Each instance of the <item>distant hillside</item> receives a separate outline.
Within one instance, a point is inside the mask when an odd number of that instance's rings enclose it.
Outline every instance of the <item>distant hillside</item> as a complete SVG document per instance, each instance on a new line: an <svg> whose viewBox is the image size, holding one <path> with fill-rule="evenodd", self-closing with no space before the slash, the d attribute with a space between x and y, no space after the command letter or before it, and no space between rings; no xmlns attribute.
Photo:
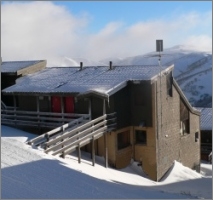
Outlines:
<svg viewBox="0 0 213 200"><path fill-rule="evenodd" d="M174 76L186 96L190 102L193 106L202 107L212 107L212 52L202 52L194 50L190 47L184 46L176 46L165 50L162 54L161 63L162 65L167 64L174 64L175 68L174 69ZM119 59L115 58L114 60L111 58L114 64L121 65L154 65L158 64L158 57L156 52L151 52L144 55L140 55L132 57L128 57L123 59Z"/></svg>
<svg viewBox="0 0 213 200"><path fill-rule="evenodd" d="M192 105L196 107L212 107L212 52L203 52L195 50L190 46L186 46L180 45L171 48L165 49L162 54L161 61L161 65L168 64L174 64L174 76L186 96ZM61 62L61 66L79 66L81 61L85 66L98 65L96 66L105 65L109 65L109 61L113 61L113 65L154 65L158 64L158 56L157 52L151 52L144 55L140 55L131 57L123 58L112 58L112 57L104 59L100 61L95 61L87 59L80 58L76 58L72 59L70 58L64 57Z"/></svg>

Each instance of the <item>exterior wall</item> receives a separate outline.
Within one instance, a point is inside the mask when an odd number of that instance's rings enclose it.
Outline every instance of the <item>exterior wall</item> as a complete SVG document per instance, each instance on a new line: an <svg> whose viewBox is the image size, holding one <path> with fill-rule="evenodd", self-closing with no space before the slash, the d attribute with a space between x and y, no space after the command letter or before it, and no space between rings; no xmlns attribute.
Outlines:
<svg viewBox="0 0 213 200"><path fill-rule="evenodd" d="M51 104L50 95L49 97L47 96L43 96L39 98L39 110L42 112L50 112L51 110Z"/></svg>
<svg viewBox="0 0 213 200"><path fill-rule="evenodd" d="M18 96L18 100L19 110L28 111L37 111L37 103L36 96Z"/></svg>
<svg viewBox="0 0 213 200"><path fill-rule="evenodd" d="M115 132L114 137L115 135L115 167L119 169L124 168L130 164L131 160L133 157L133 150L134 152L133 145L133 127L127 127L122 129L121 129ZM117 143L118 144L117 140L117 136L120 132L121 133L126 131L129 131L130 135L130 142L129 146L119 150L118 149Z"/></svg>
<svg viewBox="0 0 213 200"><path fill-rule="evenodd" d="M180 162L186 166L192 168L199 163L200 155L199 157L200 147L200 142L195 142L195 132L198 131L199 133L199 116L190 113L190 134L181 137L180 130L180 103L181 99L179 94L173 84L172 87L172 97L167 94L167 82L165 74L161 80L161 89L162 93L160 96L160 81L158 78L157 85L156 97L157 107L157 129L156 134L157 138L156 142L157 160L157 181L161 179L162 177L168 170L172 166L174 159ZM162 121L162 126L160 125ZM199 135L200 138L200 132Z"/></svg>
<svg viewBox="0 0 213 200"><path fill-rule="evenodd" d="M199 121L199 117L191 113L190 114L190 134L188 134L185 136L181 136L180 153L180 160L182 164L190 168L195 169L198 171L199 171L200 167L200 153L201 155L200 148L201 143L200 142L201 138L200 136ZM195 133L198 132L198 140L195 139Z"/></svg>
<svg viewBox="0 0 213 200"><path fill-rule="evenodd" d="M143 121L145 124L145 126L150 127L152 126L152 88L150 82L148 82L144 81L139 84L133 84L133 82L130 86L131 104L131 111L130 109L131 117L131 125L134 126L139 126Z"/></svg>
<svg viewBox="0 0 213 200"><path fill-rule="evenodd" d="M145 145L139 144L135 144L134 147L134 160L137 161L141 162L143 170L151 179L156 180L156 158L156 148L155 137L155 133L154 128L148 127L134 127L134 131L137 130L142 130L146 131L147 135L147 144ZM133 136L135 135L133 131ZM135 137L134 139L134 144L135 142Z"/></svg>
<svg viewBox="0 0 213 200"><path fill-rule="evenodd" d="M16 80L19 77L15 75L11 75L1 74L1 90L2 90L15 84ZM14 104L13 100L13 96L9 95L6 95L1 92L1 100L8 106L13 106Z"/></svg>

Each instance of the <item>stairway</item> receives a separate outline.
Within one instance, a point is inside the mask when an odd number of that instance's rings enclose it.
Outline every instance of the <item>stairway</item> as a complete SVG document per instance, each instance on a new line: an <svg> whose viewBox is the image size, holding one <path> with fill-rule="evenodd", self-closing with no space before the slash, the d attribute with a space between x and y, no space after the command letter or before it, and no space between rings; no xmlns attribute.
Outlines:
<svg viewBox="0 0 213 200"><path fill-rule="evenodd" d="M86 122L78 119L69 123L52 130L27 142L30 146L31 145L39 146L44 149L44 152L53 155L58 155L64 157L69 154L73 151L78 147L79 148L101 137L106 133L111 131L115 129L116 125L116 113L112 113L110 114L106 114L97 118L93 120L90 120Z"/></svg>

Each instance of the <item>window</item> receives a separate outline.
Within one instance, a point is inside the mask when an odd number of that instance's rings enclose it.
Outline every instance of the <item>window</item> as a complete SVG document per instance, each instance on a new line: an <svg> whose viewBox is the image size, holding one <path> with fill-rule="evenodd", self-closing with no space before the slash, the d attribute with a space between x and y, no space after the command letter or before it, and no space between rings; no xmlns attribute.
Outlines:
<svg viewBox="0 0 213 200"><path fill-rule="evenodd" d="M167 78L167 95L172 97L172 80L173 82L172 72L170 72L167 76L166 80Z"/></svg>
<svg viewBox="0 0 213 200"><path fill-rule="evenodd" d="M182 135L189 134L190 130L189 132L189 119L182 121L181 122L182 126L181 124L182 128L181 126L182 131Z"/></svg>
<svg viewBox="0 0 213 200"><path fill-rule="evenodd" d="M181 135L185 135L190 133L190 124L189 111L188 109L183 102L183 101L184 100L180 99L181 100L180 103L180 123Z"/></svg>
<svg viewBox="0 0 213 200"><path fill-rule="evenodd" d="M147 136L146 131L142 130L136 130L135 133L135 138L136 144L147 144Z"/></svg>
<svg viewBox="0 0 213 200"><path fill-rule="evenodd" d="M199 132L195 132L195 142L198 142L199 138Z"/></svg>
<svg viewBox="0 0 213 200"><path fill-rule="evenodd" d="M128 131L124 131L126 132L118 133L117 136L117 144L118 150L128 147L130 144L130 132Z"/></svg>

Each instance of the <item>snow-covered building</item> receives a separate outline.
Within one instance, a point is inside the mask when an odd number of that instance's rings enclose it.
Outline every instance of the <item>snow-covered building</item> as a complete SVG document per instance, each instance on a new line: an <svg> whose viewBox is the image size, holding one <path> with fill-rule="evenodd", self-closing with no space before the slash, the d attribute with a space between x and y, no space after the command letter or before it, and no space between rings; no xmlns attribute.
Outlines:
<svg viewBox="0 0 213 200"><path fill-rule="evenodd" d="M17 79L26 75L34 73L46 67L46 60L35 60L31 61L5 61L1 62L1 89L4 89L10 86L15 84ZM7 102L7 105L13 105L13 99L3 96L2 97L3 102Z"/></svg>
<svg viewBox="0 0 213 200"><path fill-rule="evenodd" d="M201 112L200 121L201 140L201 159L206 160L208 160L208 156L212 150L212 108L205 108L197 107L195 108Z"/></svg>
<svg viewBox="0 0 213 200"><path fill-rule="evenodd" d="M180 161L184 165L199 171L200 163L200 112L193 108L188 101L173 77L173 65L167 66L163 66L161 72L158 65L145 66L141 65L119 66L113 66L111 62L109 66L68 67L57 67L47 68L33 74L25 76L17 81L16 84L3 90L3 95L12 95L18 99L17 105L19 110L26 111L33 111L51 113L68 113L89 114L92 121L105 114L116 113L117 117L117 125L115 130L104 133L104 137L101 137L96 140L94 145L88 144L81 148L89 152L93 146L97 155L105 156L109 165L119 169L125 167L130 164L131 159L138 161L150 178L159 181L172 165L174 160Z"/></svg>

